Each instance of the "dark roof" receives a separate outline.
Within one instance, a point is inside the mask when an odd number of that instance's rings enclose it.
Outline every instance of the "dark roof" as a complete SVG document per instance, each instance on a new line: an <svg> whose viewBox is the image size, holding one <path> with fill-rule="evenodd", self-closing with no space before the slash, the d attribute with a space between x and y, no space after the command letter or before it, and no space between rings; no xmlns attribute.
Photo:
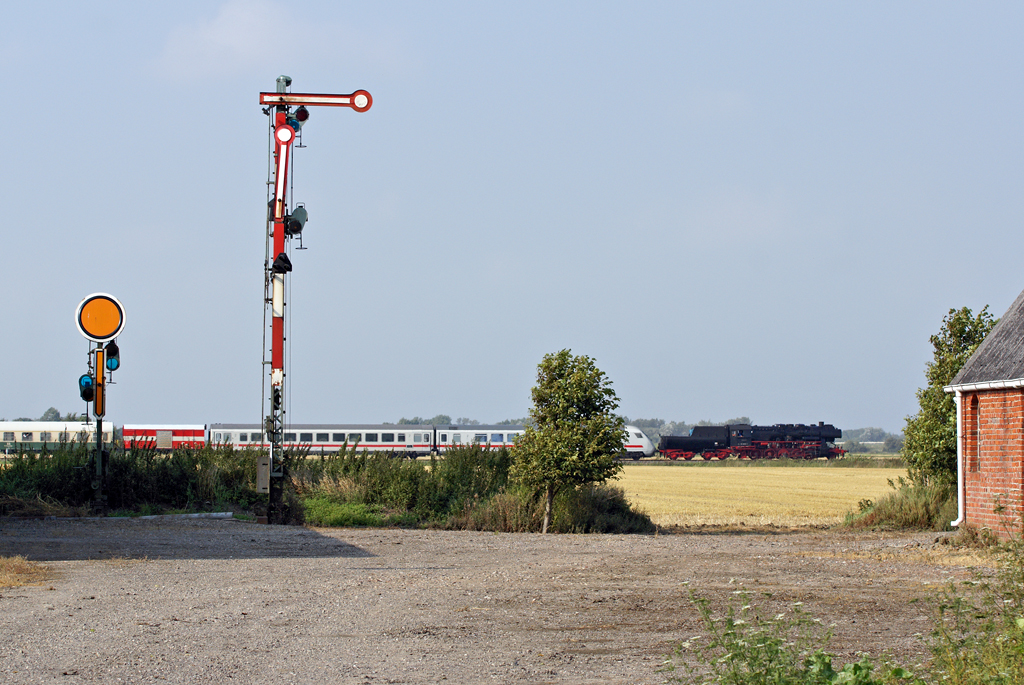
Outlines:
<svg viewBox="0 0 1024 685"><path fill-rule="evenodd" d="M1022 292L950 383L952 386L987 382L1013 380L1024 378L1024 292Z"/></svg>

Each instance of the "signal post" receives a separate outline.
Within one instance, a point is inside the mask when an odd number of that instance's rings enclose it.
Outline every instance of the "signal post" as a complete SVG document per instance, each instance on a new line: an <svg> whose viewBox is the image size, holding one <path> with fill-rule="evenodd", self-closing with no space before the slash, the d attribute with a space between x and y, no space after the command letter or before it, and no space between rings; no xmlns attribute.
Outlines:
<svg viewBox="0 0 1024 685"><path fill-rule="evenodd" d="M265 310L269 307L271 316L270 411L262 423L270 446L269 455L258 463L258 488L270 494L266 521L271 523L281 521L283 485L285 474L285 453L283 444L285 386L284 352L285 334L285 277L293 268L287 249L292 238L300 238L309 214L303 206L295 206L289 192L289 170L294 143L309 115L308 106L347 107L359 112L366 112L372 105L372 97L366 90L358 90L348 95L297 93L288 92L292 82L289 76L279 76L275 92L260 92L260 104L266 106L263 111L270 118L271 156L269 166L272 176L268 179L267 254L265 261ZM264 366L268 364L264 347Z"/></svg>
<svg viewBox="0 0 1024 685"><path fill-rule="evenodd" d="M124 308L116 297L103 293L95 293L83 299L76 310L75 321L79 332L90 341L88 356L88 372L79 378L80 397L86 402L86 414L88 418L88 405L92 402L96 425L96 450L94 454L92 484L94 510L105 515L107 509L107 498L105 490L109 454L102 448L103 420L106 408L106 381L120 365L119 350L116 339L123 329L125 321Z"/></svg>

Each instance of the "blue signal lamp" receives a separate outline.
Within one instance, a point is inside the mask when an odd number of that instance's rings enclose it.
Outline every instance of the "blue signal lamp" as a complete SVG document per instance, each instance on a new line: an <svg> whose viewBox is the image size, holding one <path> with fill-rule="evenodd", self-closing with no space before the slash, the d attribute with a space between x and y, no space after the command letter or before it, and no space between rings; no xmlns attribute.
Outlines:
<svg viewBox="0 0 1024 685"><path fill-rule="evenodd" d="M95 383L93 377L88 374L83 374L79 379L80 394L83 400L89 402L93 400L95 395Z"/></svg>
<svg viewBox="0 0 1024 685"><path fill-rule="evenodd" d="M108 371L115 371L120 367L119 348L115 341L110 341L105 348L106 357L105 364Z"/></svg>
<svg viewBox="0 0 1024 685"><path fill-rule="evenodd" d="M301 129L302 125L309 119L309 110L303 106L299 106L293 114L287 118L287 124L293 128L297 132Z"/></svg>

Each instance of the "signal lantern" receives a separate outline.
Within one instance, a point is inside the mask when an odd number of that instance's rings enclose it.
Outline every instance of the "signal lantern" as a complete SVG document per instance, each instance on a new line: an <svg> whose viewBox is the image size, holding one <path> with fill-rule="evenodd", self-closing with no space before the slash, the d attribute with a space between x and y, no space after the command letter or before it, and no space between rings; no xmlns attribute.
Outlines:
<svg viewBox="0 0 1024 685"><path fill-rule="evenodd" d="M105 364L107 370L112 371L118 370L120 366L119 353L119 348L114 340L105 345L106 359Z"/></svg>
<svg viewBox="0 0 1024 685"><path fill-rule="evenodd" d="M309 117L309 112L307 108L301 105L293 114L287 117L287 123L294 131L298 132Z"/></svg>
<svg viewBox="0 0 1024 685"><path fill-rule="evenodd" d="M300 206L295 208L291 213L284 218L284 228L286 236L293 236L300 235L308 218L308 212L304 207Z"/></svg>
<svg viewBox="0 0 1024 685"><path fill-rule="evenodd" d="M80 397L86 402L92 402L95 396L95 383L93 377L88 374L84 374L79 379Z"/></svg>

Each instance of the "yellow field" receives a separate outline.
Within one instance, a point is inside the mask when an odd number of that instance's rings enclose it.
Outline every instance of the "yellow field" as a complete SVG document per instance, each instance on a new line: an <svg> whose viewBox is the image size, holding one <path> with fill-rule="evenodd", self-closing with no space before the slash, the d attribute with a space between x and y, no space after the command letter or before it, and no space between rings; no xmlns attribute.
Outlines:
<svg viewBox="0 0 1024 685"><path fill-rule="evenodd" d="M612 482L624 489L630 503L645 511L657 525L703 526L806 526L838 523L864 499L874 500L891 491L888 480L907 475L905 469L890 468L754 467L716 467L626 464L619 480Z"/></svg>

